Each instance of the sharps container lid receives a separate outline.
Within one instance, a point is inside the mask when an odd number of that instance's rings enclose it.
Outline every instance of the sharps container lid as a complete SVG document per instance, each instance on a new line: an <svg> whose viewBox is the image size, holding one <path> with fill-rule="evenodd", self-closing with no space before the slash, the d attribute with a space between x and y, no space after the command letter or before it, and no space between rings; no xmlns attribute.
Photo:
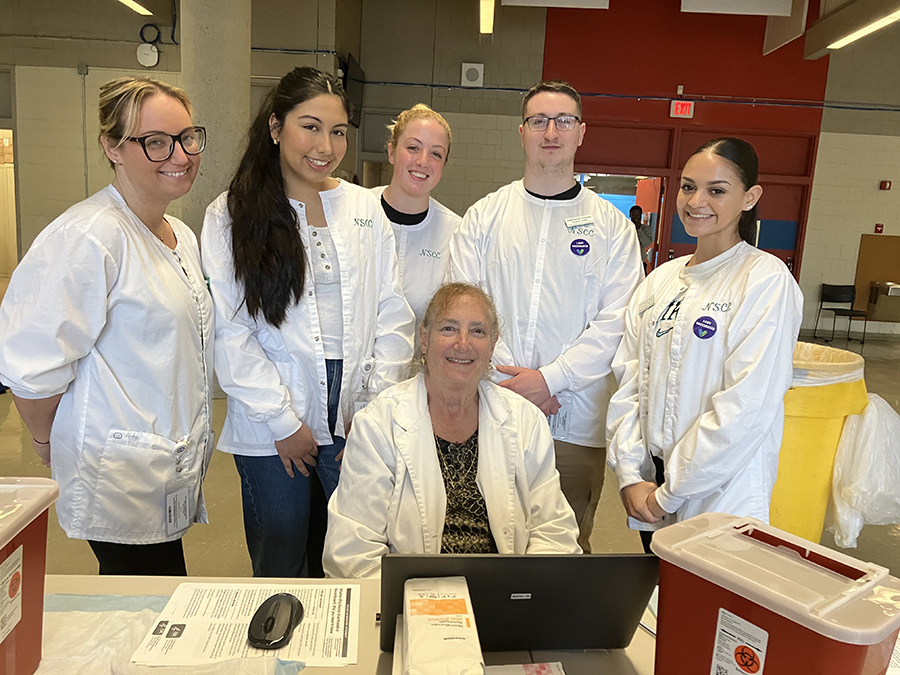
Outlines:
<svg viewBox="0 0 900 675"><path fill-rule="evenodd" d="M0 477L0 548L4 547L57 499L59 492L58 484L51 479L36 477L18 478Z"/></svg>
<svg viewBox="0 0 900 675"><path fill-rule="evenodd" d="M870 563L866 563L795 536L753 518L711 513L698 516L654 532L651 548L660 558L822 635L848 644L867 645L880 643L900 627L900 580L891 576L886 568Z"/></svg>

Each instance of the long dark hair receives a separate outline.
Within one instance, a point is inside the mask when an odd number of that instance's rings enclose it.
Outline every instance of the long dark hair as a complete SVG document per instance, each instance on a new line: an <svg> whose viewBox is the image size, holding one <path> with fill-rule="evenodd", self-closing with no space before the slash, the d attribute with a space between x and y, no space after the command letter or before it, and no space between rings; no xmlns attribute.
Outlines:
<svg viewBox="0 0 900 675"><path fill-rule="evenodd" d="M723 137L709 141L695 151L692 156L705 152L710 152L729 161L733 166L743 185L745 191L757 184L759 163L755 150L751 144L741 139L730 137ZM755 246L757 230L757 206L755 203L752 208L741 213L738 230L740 238L750 244Z"/></svg>
<svg viewBox="0 0 900 675"><path fill-rule="evenodd" d="M319 95L336 95L350 116L350 102L339 80L333 76L309 67L292 69L266 96L249 130L246 148L229 186L228 207L232 222L232 248L235 280L243 284L246 309L254 319L261 313L268 323L278 328L284 321L288 308L299 301L303 293L306 278L306 257L298 228L297 216L285 193L278 146L272 141L269 120L274 115L280 126L295 107Z"/></svg>

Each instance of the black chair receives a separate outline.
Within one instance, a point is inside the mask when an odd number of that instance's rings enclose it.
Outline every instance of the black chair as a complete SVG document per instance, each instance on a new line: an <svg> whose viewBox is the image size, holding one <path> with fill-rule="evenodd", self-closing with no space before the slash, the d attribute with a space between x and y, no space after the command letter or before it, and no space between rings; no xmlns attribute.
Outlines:
<svg viewBox="0 0 900 675"><path fill-rule="evenodd" d="M814 338L829 342L834 339L836 318L840 316L848 318L847 341L853 340L864 344L867 325L867 310L856 310L852 308L855 301L856 290L854 285L836 285L822 284L820 301L814 331ZM823 310L833 313L832 336L828 338L818 336L817 331L820 314ZM850 327L854 319L864 319L863 339L850 338ZM824 307L826 303L833 304L845 304L849 307Z"/></svg>

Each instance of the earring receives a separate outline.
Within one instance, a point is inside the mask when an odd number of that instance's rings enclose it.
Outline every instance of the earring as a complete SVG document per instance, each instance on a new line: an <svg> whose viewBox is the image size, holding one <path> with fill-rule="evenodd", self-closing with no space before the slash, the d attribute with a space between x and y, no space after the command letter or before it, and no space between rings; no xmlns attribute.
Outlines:
<svg viewBox="0 0 900 675"><path fill-rule="evenodd" d="M273 144L276 146L278 146L278 142L279 143L277 138L273 138Z"/></svg>
<svg viewBox="0 0 900 675"><path fill-rule="evenodd" d="M424 366L426 362L426 356L424 352L421 355L421 362Z"/></svg>

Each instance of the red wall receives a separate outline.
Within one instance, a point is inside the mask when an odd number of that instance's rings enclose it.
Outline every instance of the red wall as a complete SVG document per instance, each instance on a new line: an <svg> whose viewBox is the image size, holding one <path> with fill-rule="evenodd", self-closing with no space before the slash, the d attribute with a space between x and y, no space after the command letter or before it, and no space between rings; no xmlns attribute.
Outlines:
<svg viewBox="0 0 900 675"><path fill-rule="evenodd" d="M609 10L547 9L543 78L561 78L570 82L579 92L675 98L678 85L684 85L685 96L729 96L823 101L827 77L828 59L804 61L802 37L768 55L762 56L766 17L681 13L679 0L617 0ZM693 119L678 123L690 126L819 131L822 111L815 109L741 105L698 101ZM669 124L669 102L587 97L584 102L586 120L601 119ZM810 22L817 16L817 9L810 6Z"/></svg>
<svg viewBox="0 0 900 675"><path fill-rule="evenodd" d="M688 254L694 245L674 241L675 193L681 170L690 154L705 141L720 136L738 136L754 144L760 158L760 182L772 198L760 202L761 219L797 223L788 228L775 222L779 232L795 231L794 248L767 249L793 266L794 274L799 274L822 111L816 107L755 105L702 100L702 96L822 102L827 82L828 58L804 61L802 37L763 57L766 17L754 16L681 13L679 0L615 0L610 10L547 9L543 78L567 79L583 96L583 117L589 129L576 157L576 171L645 175L666 178L667 193L660 216L659 248L662 262L670 255ZM683 85L685 97L697 99L692 120L669 118L669 100L677 97L677 86ZM810 7L807 26L818 17L817 7Z"/></svg>

